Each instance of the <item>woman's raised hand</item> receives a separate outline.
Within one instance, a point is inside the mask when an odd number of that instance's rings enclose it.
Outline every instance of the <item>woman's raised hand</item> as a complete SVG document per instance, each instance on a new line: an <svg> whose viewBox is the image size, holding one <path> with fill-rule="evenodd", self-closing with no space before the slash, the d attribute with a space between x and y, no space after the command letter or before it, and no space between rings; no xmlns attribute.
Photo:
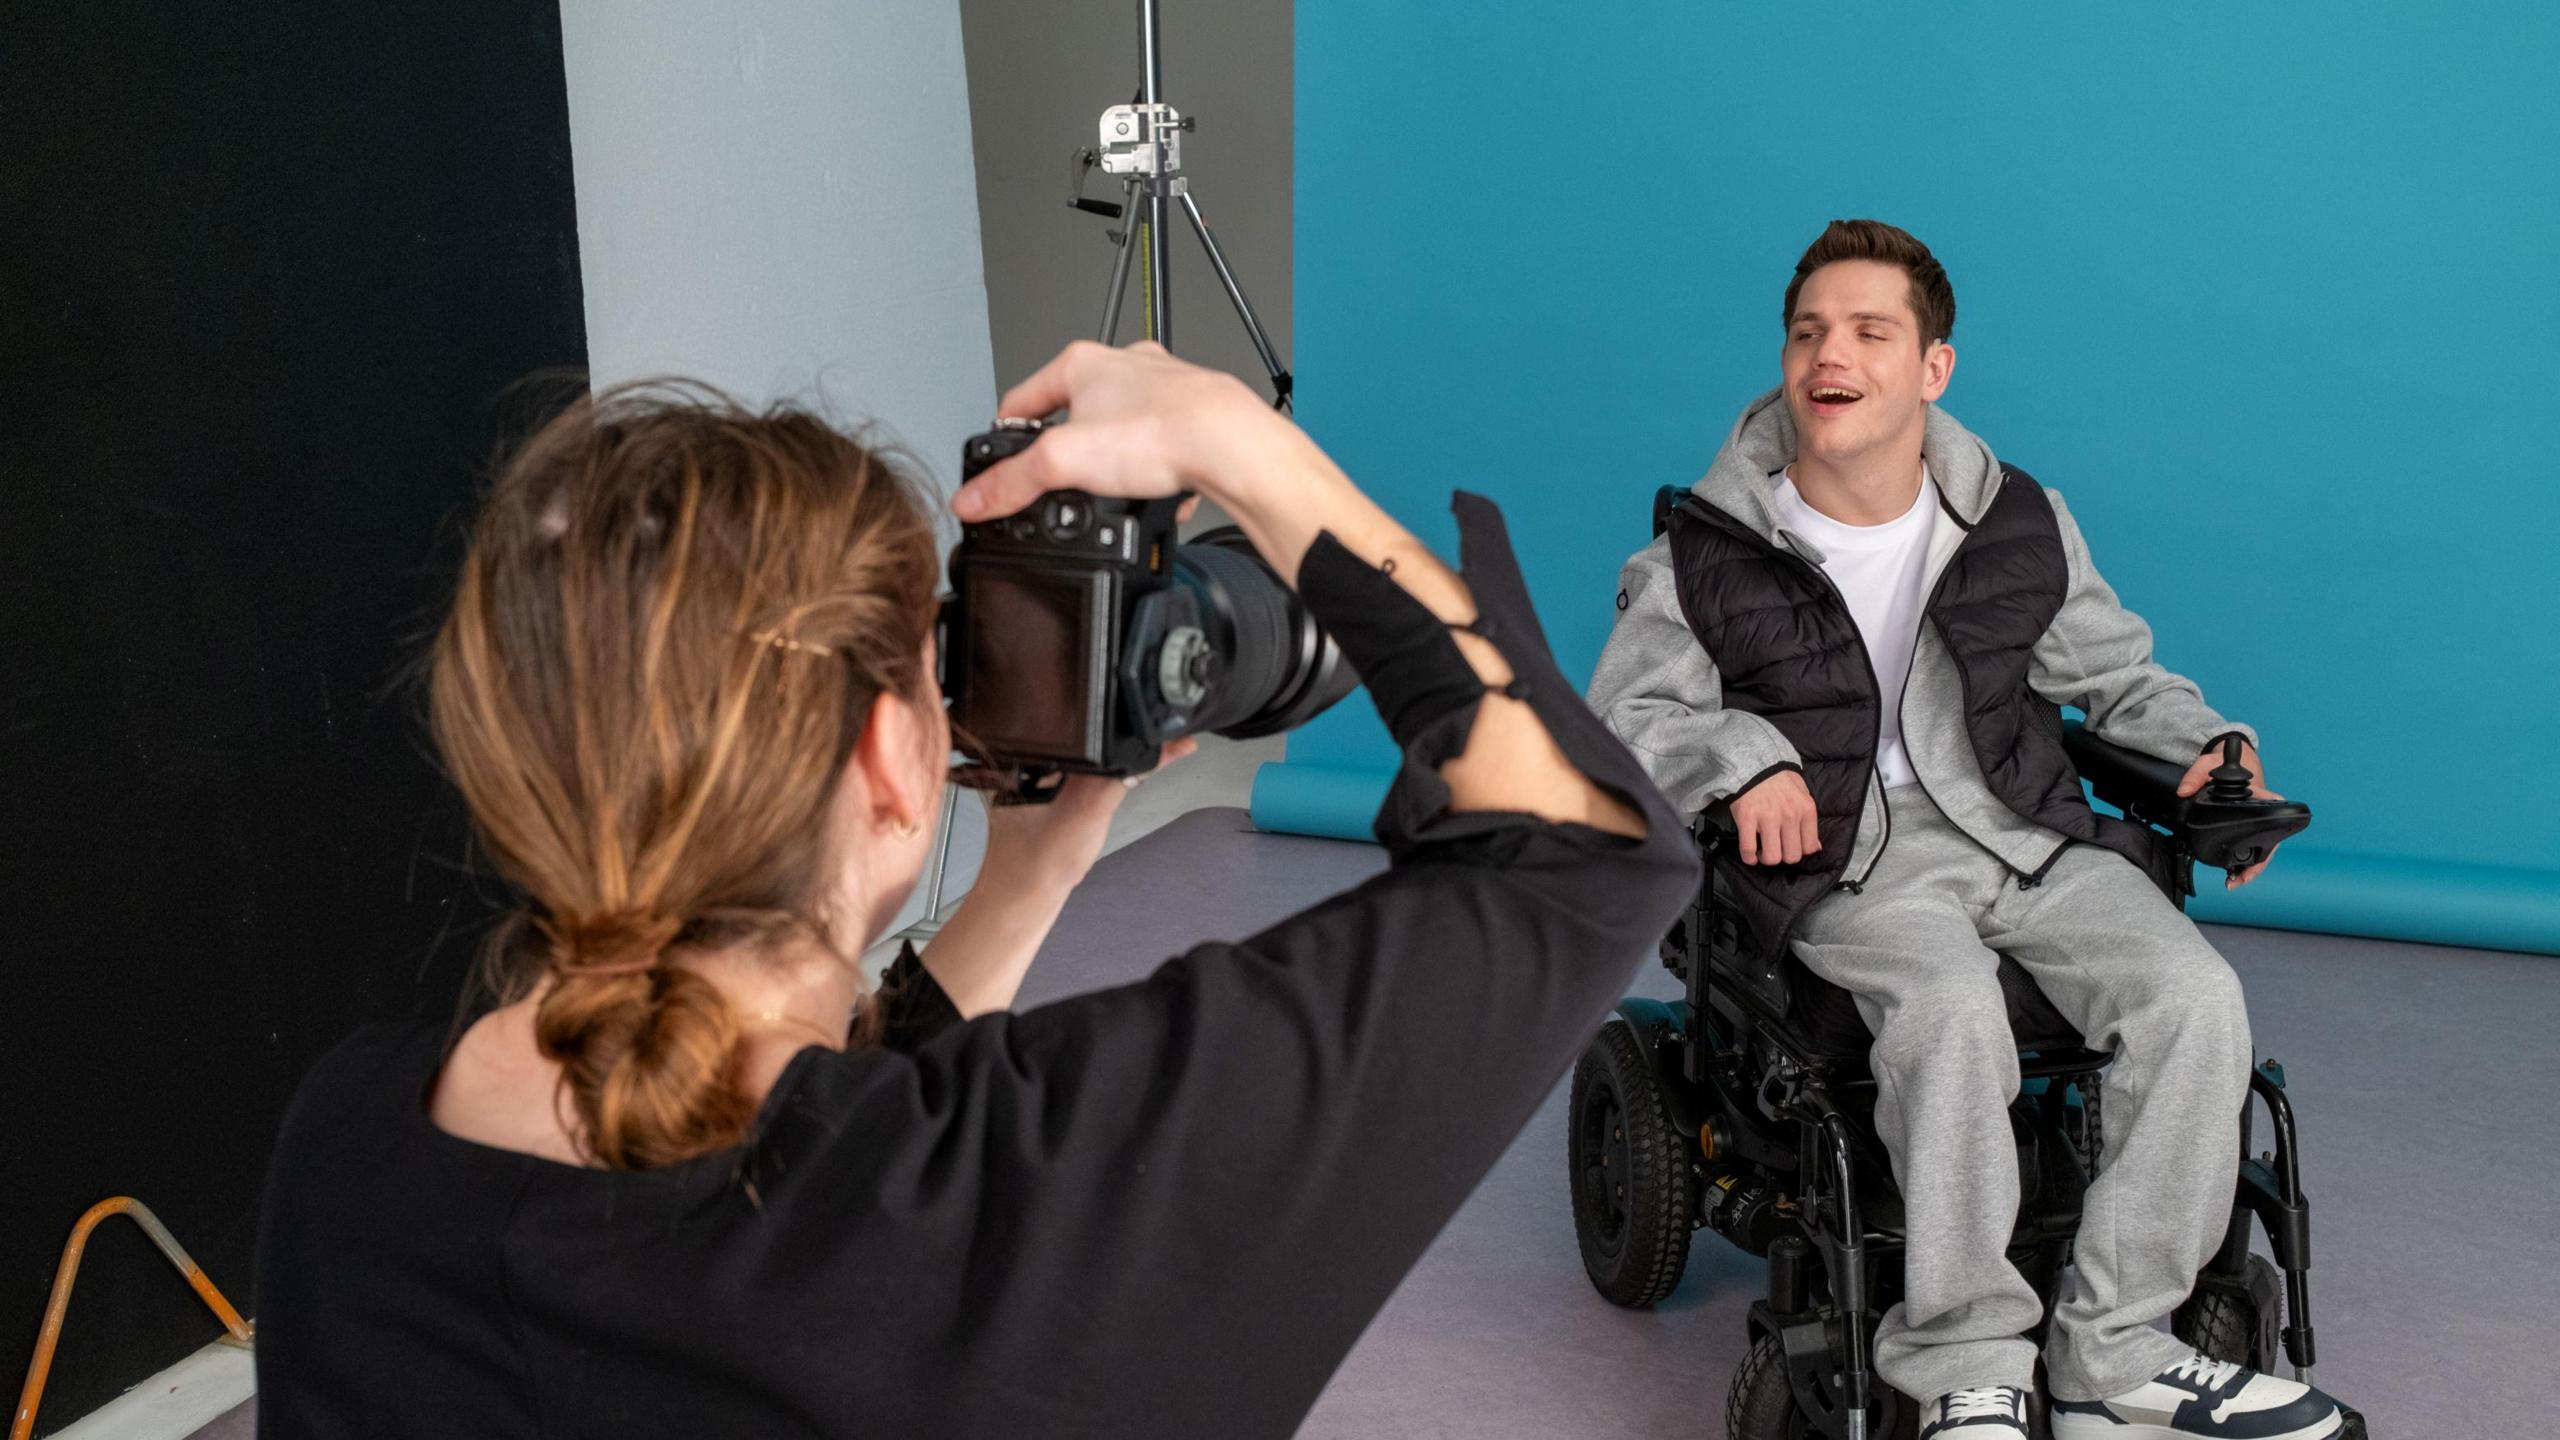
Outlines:
<svg viewBox="0 0 2560 1440"><path fill-rule="evenodd" d="M1011 418L1039 418L1064 407L1072 422L1046 432L1023 452L982 472L954 494L953 511L964 523L1014 514L1050 490L1077 490L1096 495L1151 500L1189 491L1216 501L1285 580L1293 583L1298 561L1319 530L1330 529L1356 551L1372 558L1388 533L1402 535L1301 430L1235 377L1179 360L1150 341L1119 349L1078 341L1005 396L1000 413Z"/></svg>
<svg viewBox="0 0 2560 1440"><path fill-rule="evenodd" d="M961 520L975 522L1015 513L1048 491L1073 488L1090 494L1145 499L1195 491L1225 502L1243 468L1237 462L1295 432L1237 378L1177 359L1151 341L1118 349L1080 340L1005 395L999 413L1008 418L1038 418L1066 408L1074 422L1048 432L1021 454L989 468L956 492L952 508Z"/></svg>

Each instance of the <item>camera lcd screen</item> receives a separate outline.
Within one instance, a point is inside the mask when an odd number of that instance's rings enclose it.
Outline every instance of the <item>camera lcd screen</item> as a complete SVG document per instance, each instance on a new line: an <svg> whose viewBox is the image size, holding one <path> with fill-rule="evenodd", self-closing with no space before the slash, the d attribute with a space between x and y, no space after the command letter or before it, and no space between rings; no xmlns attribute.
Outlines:
<svg viewBox="0 0 2560 1440"><path fill-rule="evenodd" d="M973 568L967 579L968 712L961 722L988 743L1044 757L1095 760L1089 720L1091 620L1101 578L1089 571L1062 572Z"/></svg>

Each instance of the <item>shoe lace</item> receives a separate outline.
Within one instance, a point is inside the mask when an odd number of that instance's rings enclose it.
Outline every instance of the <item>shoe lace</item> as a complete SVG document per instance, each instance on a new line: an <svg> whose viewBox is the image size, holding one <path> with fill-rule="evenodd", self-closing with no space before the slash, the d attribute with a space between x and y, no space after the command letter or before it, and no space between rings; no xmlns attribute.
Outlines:
<svg viewBox="0 0 2560 1440"><path fill-rule="evenodd" d="M2196 1352L2172 1367L2164 1374L2164 1378L2182 1378L2191 1380L2210 1390L2221 1388L2240 1372L2242 1367L2232 1362L2211 1359L2200 1352Z"/></svg>
<svg viewBox="0 0 2560 1440"><path fill-rule="evenodd" d="M1987 1417L2014 1418L2016 1411L2012 1390L2005 1387L1982 1387L1955 1391L1945 1397L1945 1416L1949 1419Z"/></svg>

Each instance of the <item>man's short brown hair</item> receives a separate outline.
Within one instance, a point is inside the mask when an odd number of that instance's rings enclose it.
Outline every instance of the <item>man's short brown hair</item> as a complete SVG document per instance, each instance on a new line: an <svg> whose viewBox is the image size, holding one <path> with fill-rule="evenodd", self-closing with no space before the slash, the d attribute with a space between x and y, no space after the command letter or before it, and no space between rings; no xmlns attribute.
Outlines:
<svg viewBox="0 0 2560 1440"><path fill-rule="evenodd" d="M1871 219L1833 220L1800 259L1785 293L1782 326L1792 326L1799 294L1808 276L1829 263L1866 259L1903 268L1910 281L1910 304L1920 330L1922 347L1950 338L1955 318L1955 298L1946 272L1924 243L1898 227Z"/></svg>

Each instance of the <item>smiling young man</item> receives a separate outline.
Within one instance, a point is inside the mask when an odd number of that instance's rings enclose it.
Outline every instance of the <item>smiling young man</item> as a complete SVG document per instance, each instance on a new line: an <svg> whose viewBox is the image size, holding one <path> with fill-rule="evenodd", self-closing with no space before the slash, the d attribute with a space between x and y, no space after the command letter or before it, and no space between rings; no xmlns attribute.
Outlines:
<svg viewBox="0 0 2560 1440"><path fill-rule="evenodd" d="M1755 942L1851 992L1875 1037L1876 1122L1906 1199L1906 1298L1881 1317L1874 1356L1878 1375L1920 1403L1922 1440L2025 1440L2040 1302L2005 1253L2020 1199L2008 1108L2021 1079L1996 969L2012 956L2092 1045L2112 1048L2105 1166L2086 1194L2073 1279L2044 1349L2055 1440L2326 1440L2342 1428L2338 1406L2307 1386L2207 1360L2155 1326L2185 1298L2229 1221L2251 1048L2239 982L2208 943L2125 853L2128 827L2095 817L2063 752L2054 707L2076 705L2103 739L2188 766L2187 792L2201 786L2223 736L2257 737L2206 706L2196 686L2153 662L2149 627L2117 602L2061 501L1936 407L1955 370L1953 288L1925 245L1893 225L1837 220L1803 255L1785 292L1781 387L1751 402L1675 524L1624 569L1618 621L1591 683L1590 703L1685 812L1729 800L1744 868L1737 897Z"/></svg>

